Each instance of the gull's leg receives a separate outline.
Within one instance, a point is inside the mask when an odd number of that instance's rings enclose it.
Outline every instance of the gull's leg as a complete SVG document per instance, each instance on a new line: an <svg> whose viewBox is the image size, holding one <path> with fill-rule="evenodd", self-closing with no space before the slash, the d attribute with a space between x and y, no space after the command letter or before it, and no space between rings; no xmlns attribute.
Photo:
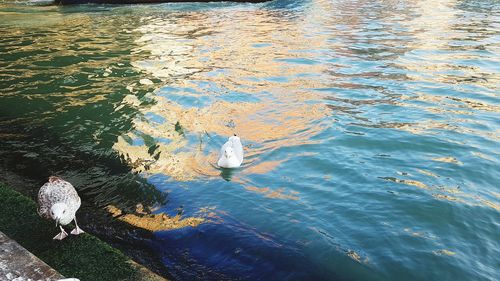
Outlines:
<svg viewBox="0 0 500 281"><path fill-rule="evenodd" d="M77 226L76 215L74 219L75 225L76 226L71 232L71 234L76 235L80 235L78 234L86 233L80 228L79 228L78 224Z"/></svg>
<svg viewBox="0 0 500 281"><path fill-rule="evenodd" d="M55 240L61 240L67 237L68 235L65 231L62 226L59 226L61 230L61 232L54 237L52 238Z"/></svg>

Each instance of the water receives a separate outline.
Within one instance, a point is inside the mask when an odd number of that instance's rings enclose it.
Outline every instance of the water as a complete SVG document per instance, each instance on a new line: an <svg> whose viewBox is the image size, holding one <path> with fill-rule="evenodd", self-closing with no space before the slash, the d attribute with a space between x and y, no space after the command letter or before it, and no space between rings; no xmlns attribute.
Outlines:
<svg viewBox="0 0 500 281"><path fill-rule="evenodd" d="M36 2L0 4L0 132L3 168L39 181L53 172L75 181L84 200L100 207L110 203L132 207L137 203L157 205L155 212L205 217L210 221L197 227L155 233L147 244L176 280L500 280L499 124L500 100L500 6L498 1L308 1L278 0L261 4L201 3L124 6L85 5L69 7L43 6ZM231 134L238 133L245 146L246 159L241 170L223 171L215 167L218 149Z"/></svg>

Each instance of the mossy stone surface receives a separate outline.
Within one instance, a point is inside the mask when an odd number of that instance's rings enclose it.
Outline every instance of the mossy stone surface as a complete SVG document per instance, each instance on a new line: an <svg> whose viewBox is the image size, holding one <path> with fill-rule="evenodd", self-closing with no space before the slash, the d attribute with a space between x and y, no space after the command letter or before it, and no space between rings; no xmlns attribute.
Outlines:
<svg viewBox="0 0 500 281"><path fill-rule="evenodd" d="M86 234L75 236L71 235L67 238L61 241L52 240L52 237L58 233L58 229L54 224L39 217L36 211L36 205L33 201L19 193L0 183L0 230L52 267L67 277L73 277L78 278L82 281L89 280L142 280L141 275L136 265L120 252L92 235ZM73 226L66 226L68 233Z"/></svg>

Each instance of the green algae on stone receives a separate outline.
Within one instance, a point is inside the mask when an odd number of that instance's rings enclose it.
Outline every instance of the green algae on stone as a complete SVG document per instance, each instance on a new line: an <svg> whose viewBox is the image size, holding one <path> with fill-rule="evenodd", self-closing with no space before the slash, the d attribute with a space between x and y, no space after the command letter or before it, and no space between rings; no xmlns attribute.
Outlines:
<svg viewBox="0 0 500 281"><path fill-rule="evenodd" d="M19 193L0 183L0 230L38 257L65 276L78 278L83 281L88 280L147 280L140 271L138 266L122 253L92 235L86 234L75 236L71 235L62 241L55 241L51 239L58 231L54 224L39 217L36 211L36 205L33 201Z"/></svg>

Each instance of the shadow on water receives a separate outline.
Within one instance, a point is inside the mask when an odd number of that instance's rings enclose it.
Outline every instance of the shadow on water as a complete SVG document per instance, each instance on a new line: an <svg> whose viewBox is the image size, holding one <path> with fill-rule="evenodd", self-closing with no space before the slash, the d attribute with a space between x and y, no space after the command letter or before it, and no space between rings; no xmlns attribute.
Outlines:
<svg viewBox="0 0 500 281"><path fill-rule="evenodd" d="M185 229L156 233L157 238L154 243L161 250L162 260L171 268L181 264L185 267L181 270L173 270L173 278L177 280L270 280L268 276L272 276L272 280L317 280L346 281L351 280L333 275L325 276L323 269L317 267L307 259L306 255L300 251L301 245L293 241L278 241L272 234L259 232L251 226L243 224L228 216L224 216L224 222L203 224L193 230ZM191 249L188 254L186 248ZM232 247L227 247L230 242ZM298 268L302 270L294 270Z"/></svg>
<svg viewBox="0 0 500 281"><path fill-rule="evenodd" d="M57 175L71 182L81 196L83 205L78 214L79 221L84 229L117 247L136 260L162 275L169 276L165 267L159 260L151 244L152 233L136 228L112 218L102 207L109 205L116 206L125 213L135 211L138 203L147 209L167 203L166 193L159 191L138 174L131 173L126 163L111 148L117 136L131 127L130 119L137 113L130 106L122 103L123 97L129 93L126 86L138 80L139 73L127 68L131 34L118 34L111 32L112 25L102 25L104 32L97 36L91 27L94 23L92 17L106 17L106 15L86 14L77 9L63 17L56 7L1 7L1 17L5 19L0 25L0 29L5 37L0 40L0 98L0 179L35 200L38 190L50 175ZM147 88L135 92L140 99L146 92ZM75 32L73 23L87 31Z"/></svg>
<svg viewBox="0 0 500 281"><path fill-rule="evenodd" d="M118 155L111 153L105 155L88 151L83 151L78 147L69 145L63 141L55 134L43 127L34 127L30 124L15 123L8 126L0 126L0 152L2 169L10 170L22 176L43 184L50 175L58 175L73 183L82 197L84 202L90 202L97 207L102 207L112 204L117 206L121 209L133 211L137 203L141 203L146 206L152 206L165 203L166 198L164 194L157 190L142 177L130 173L128 167L122 163ZM25 190L35 198L37 190ZM4 119L0 123L10 123Z"/></svg>
<svg viewBox="0 0 500 281"><path fill-rule="evenodd" d="M221 171L220 175L223 179L227 181L231 181L232 176L236 173L235 169L230 169L222 168Z"/></svg>

